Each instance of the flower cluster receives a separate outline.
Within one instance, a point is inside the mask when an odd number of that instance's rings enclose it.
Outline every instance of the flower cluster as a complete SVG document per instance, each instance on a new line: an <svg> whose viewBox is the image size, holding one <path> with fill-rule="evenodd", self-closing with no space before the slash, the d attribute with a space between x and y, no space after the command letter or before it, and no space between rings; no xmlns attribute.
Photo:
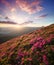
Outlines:
<svg viewBox="0 0 54 65"><path fill-rule="evenodd" d="M36 38L30 41L30 45L31 43L33 45L31 49L34 50L36 48L42 48L46 43L46 41L41 37L37 37L39 38Z"/></svg>

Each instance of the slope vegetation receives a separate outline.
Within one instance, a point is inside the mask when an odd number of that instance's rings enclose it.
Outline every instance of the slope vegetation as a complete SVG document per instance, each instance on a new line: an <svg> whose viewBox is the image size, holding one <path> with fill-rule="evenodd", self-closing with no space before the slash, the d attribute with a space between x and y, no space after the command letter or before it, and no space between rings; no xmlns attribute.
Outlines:
<svg viewBox="0 0 54 65"><path fill-rule="evenodd" d="M42 28L38 30L36 30L32 32L21 36L8 41L2 44L0 44L0 65L54 65L54 24L51 25L43 28Z"/></svg>

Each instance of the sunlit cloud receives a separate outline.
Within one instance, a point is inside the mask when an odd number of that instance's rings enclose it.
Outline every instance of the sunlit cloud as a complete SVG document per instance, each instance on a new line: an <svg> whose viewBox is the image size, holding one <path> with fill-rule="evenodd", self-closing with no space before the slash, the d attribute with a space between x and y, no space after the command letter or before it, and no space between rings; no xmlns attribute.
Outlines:
<svg viewBox="0 0 54 65"><path fill-rule="evenodd" d="M16 3L22 11L24 11L30 14L36 13L44 9L43 8L42 6L40 6L41 2L41 0L32 0L34 1L30 0L31 1L27 0L16 0Z"/></svg>
<svg viewBox="0 0 54 65"><path fill-rule="evenodd" d="M16 9L14 8L12 8L11 11L12 12L16 11Z"/></svg>
<svg viewBox="0 0 54 65"><path fill-rule="evenodd" d="M0 7L0 11L3 11L1 12L6 13L8 11Z"/></svg>
<svg viewBox="0 0 54 65"><path fill-rule="evenodd" d="M39 16L40 18L44 18L48 16L48 14L44 14Z"/></svg>
<svg viewBox="0 0 54 65"><path fill-rule="evenodd" d="M0 1L3 3L1 4L3 4L9 8L10 10L11 8L10 3L5 0Z"/></svg>
<svg viewBox="0 0 54 65"><path fill-rule="evenodd" d="M48 14L43 14L41 15L34 18L36 19L42 19L48 16Z"/></svg>
<svg viewBox="0 0 54 65"><path fill-rule="evenodd" d="M27 21L25 22L24 22L18 25L25 25L33 23L33 21Z"/></svg>
<svg viewBox="0 0 54 65"><path fill-rule="evenodd" d="M6 8L8 10L11 12L14 12L16 10L14 6L13 6L6 0L1 0L1 2ZM5 11L7 12L6 9ZM3 11L4 11L4 10L3 9Z"/></svg>
<svg viewBox="0 0 54 65"><path fill-rule="evenodd" d="M0 13L0 18L4 18L3 17Z"/></svg>

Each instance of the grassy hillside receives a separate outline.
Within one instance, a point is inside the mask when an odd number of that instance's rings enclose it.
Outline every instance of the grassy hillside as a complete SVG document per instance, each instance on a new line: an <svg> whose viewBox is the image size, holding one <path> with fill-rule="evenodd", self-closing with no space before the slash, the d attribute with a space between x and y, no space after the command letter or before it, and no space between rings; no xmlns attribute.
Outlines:
<svg viewBox="0 0 54 65"><path fill-rule="evenodd" d="M54 24L51 25L44 28L42 28L38 30L36 30L32 32L21 36L13 39L2 44L0 44L0 65L54 65Z"/></svg>

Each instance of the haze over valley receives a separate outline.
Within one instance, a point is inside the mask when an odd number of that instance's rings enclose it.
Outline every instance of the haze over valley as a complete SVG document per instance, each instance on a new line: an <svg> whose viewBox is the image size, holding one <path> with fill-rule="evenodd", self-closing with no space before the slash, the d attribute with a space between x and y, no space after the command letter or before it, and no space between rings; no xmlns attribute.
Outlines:
<svg viewBox="0 0 54 65"><path fill-rule="evenodd" d="M1 25L0 23L1 27L0 25L0 43L6 42L7 41L11 39L22 35L33 31L39 29L41 27L20 27L17 25L7 24L3 24ZM4 25L5 26L1 26L3 25Z"/></svg>

